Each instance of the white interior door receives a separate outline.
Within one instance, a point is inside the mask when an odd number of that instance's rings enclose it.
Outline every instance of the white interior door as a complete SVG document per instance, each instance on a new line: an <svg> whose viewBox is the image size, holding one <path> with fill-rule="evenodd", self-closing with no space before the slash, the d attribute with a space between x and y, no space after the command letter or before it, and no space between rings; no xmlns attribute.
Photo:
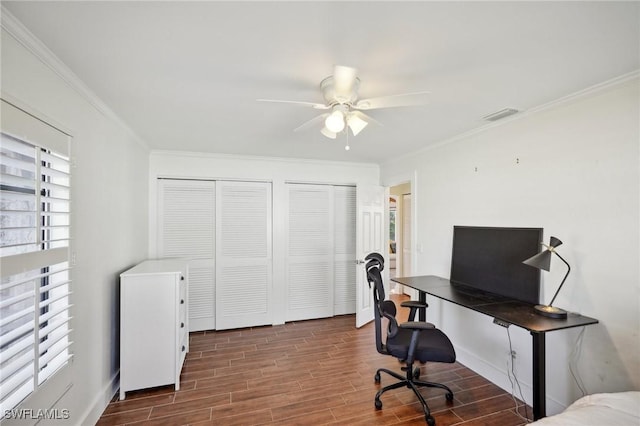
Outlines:
<svg viewBox="0 0 640 426"><path fill-rule="evenodd" d="M236 182L218 181L216 185L216 215L217 219L216 236L216 330L272 324L271 300L272 294L272 209L271 184L263 182Z"/></svg>
<svg viewBox="0 0 640 426"><path fill-rule="evenodd" d="M334 187L327 185L287 184L288 206L287 229L286 292L286 321L291 321L334 316L334 311L334 276Z"/></svg>
<svg viewBox="0 0 640 426"><path fill-rule="evenodd" d="M158 257L163 258L180 257L190 259L189 269L188 298L189 331L207 330L216 329L215 314L215 201L216 185L214 181L159 179L158 184Z"/></svg>
<svg viewBox="0 0 640 426"><path fill-rule="evenodd" d="M386 244L386 233L384 216L385 200L388 196L388 189L381 186L367 185L358 185L356 195L357 202L356 229L356 258L358 262L356 276L356 327L361 327L374 319L373 294L369 288L363 262L366 255L372 252L377 252L388 258Z"/></svg>
<svg viewBox="0 0 640 426"><path fill-rule="evenodd" d="M333 315L339 315L352 314L356 312L356 268L354 268L354 259L356 259L356 188L352 186L335 186L334 191L334 305Z"/></svg>

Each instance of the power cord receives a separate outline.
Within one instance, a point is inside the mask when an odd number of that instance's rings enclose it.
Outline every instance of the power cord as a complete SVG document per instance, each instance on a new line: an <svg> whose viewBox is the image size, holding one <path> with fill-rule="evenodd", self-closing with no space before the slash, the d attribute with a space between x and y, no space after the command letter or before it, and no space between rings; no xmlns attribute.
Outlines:
<svg viewBox="0 0 640 426"><path fill-rule="evenodd" d="M509 353L507 361L507 373L511 386L512 390L511 395L515 405L515 412L520 418L528 423L532 421L528 416L528 410L525 398L524 399L523 393L515 372L515 368L512 355L513 354L512 343L510 335L509 328L506 328L509 345ZM520 398L524 405L525 414L523 417L518 408L518 402L516 398L515 390L514 381L517 386Z"/></svg>
<svg viewBox="0 0 640 426"><path fill-rule="evenodd" d="M577 364L581 356L582 348L582 344L586 327L582 327L582 329L577 337L572 351L569 357L569 363L568 361L569 370L578 388L582 394L583 397L588 394L586 387L583 382L579 374L578 368Z"/></svg>

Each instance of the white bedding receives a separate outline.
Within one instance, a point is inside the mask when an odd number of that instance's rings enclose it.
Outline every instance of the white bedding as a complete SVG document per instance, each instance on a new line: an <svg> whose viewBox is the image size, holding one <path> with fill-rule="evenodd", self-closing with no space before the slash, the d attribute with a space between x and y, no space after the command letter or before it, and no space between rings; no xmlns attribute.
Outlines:
<svg viewBox="0 0 640 426"><path fill-rule="evenodd" d="M537 426L640 426L640 392L636 391L628 391L630 392L610 393L604 393L588 395L579 399L569 406L562 413L544 418L532 423Z"/></svg>

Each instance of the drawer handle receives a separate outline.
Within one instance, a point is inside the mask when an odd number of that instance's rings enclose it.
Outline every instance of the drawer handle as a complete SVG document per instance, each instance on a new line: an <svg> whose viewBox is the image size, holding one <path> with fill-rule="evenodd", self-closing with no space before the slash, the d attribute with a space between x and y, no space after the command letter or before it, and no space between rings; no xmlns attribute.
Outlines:
<svg viewBox="0 0 640 426"><path fill-rule="evenodd" d="M187 349L186 348L183 344L182 348L182 352L183 352Z"/></svg>
<svg viewBox="0 0 640 426"><path fill-rule="evenodd" d="M180 327L183 328L184 328L185 325L184 322L181 322L181 323Z"/></svg>
<svg viewBox="0 0 640 426"><path fill-rule="evenodd" d="M184 299L181 299L180 304L184 304Z"/></svg>
<svg viewBox="0 0 640 426"><path fill-rule="evenodd" d="M180 280L183 281L185 279L184 276L181 276Z"/></svg>

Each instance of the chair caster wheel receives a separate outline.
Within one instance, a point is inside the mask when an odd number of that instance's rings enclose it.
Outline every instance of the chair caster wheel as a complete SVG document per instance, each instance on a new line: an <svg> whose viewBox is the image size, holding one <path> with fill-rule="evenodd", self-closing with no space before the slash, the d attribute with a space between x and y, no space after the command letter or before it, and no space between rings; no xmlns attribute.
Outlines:
<svg viewBox="0 0 640 426"><path fill-rule="evenodd" d="M416 367L414 371L413 376L415 380L418 380L420 377L421 372L419 367Z"/></svg>
<svg viewBox="0 0 640 426"><path fill-rule="evenodd" d="M380 374L378 373L376 373L374 377L375 383L378 384L380 383L381 379Z"/></svg>
<svg viewBox="0 0 640 426"><path fill-rule="evenodd" d="M434 418L433 417L429 415L430 416L426 416L426 422L428 426L435 426L436 423Z"/></svg>
<svg viewBox="0 0 640 426"><path fill-rule="evenodd" d="M444 396L446 396L446 400L450 402L453 401L453 393L448 393Z"/></svg>
<svg viewBox="0 0 640 426"><path fill-rule="evenodd" d="M375 406L376 410L378 410L382 409L382 402L380 400L376 399L375 402Z"/></svg>

